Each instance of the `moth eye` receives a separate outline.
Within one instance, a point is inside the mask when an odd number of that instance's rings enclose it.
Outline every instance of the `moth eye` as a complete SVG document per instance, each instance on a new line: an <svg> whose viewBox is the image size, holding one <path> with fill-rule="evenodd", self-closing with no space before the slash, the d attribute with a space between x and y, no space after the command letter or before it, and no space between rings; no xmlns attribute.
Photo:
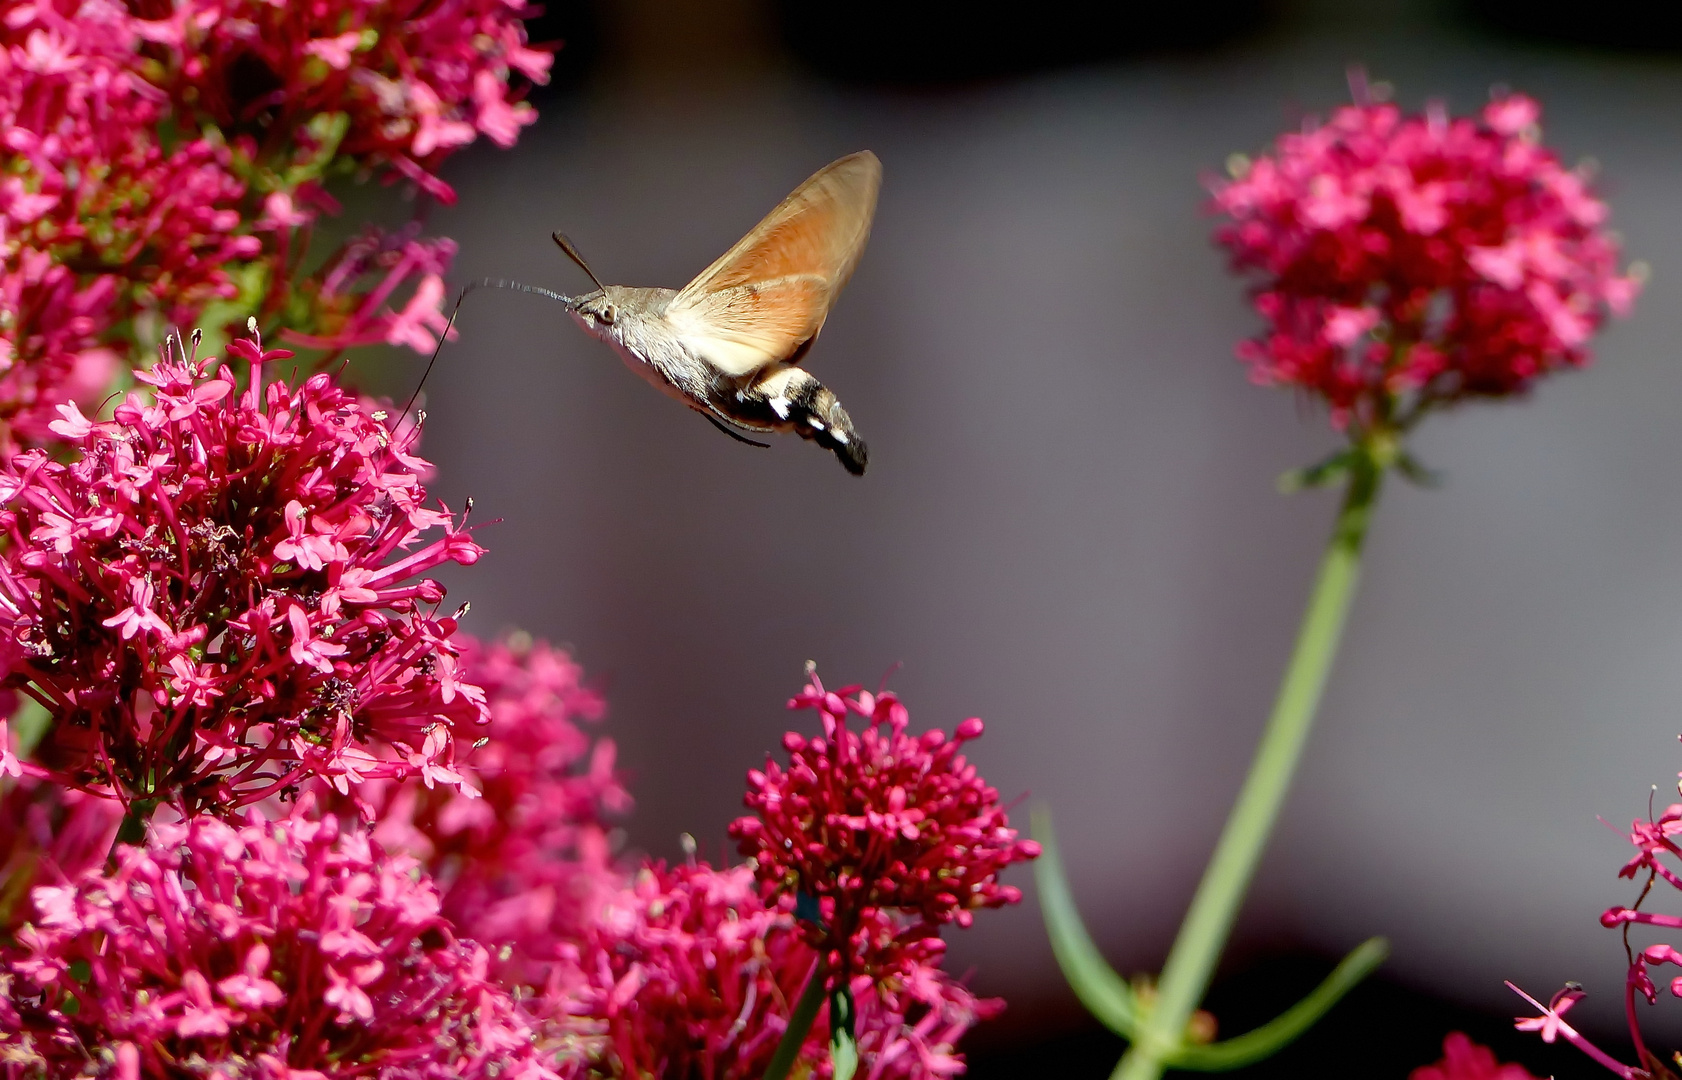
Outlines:
<svg viewBox="0 0 1682 1080"><path fill-rule="evenodd" d="M617 314L617 307L610 303L603 306L601 313L601 318L604 323L611 324L615 322Z"/></svg>

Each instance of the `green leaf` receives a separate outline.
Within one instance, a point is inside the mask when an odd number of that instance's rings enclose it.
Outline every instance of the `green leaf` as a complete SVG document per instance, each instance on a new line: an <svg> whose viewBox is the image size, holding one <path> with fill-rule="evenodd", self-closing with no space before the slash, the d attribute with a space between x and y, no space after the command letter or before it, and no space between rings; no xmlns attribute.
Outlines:
<svg viewBox="0 0 1682 1080"><path fill-rule="evenodd" d="M1043 848L1033 866L1042 912L1055 957L1069 984L1088 1011L1109 1029L1132 1041L1142 1025L1142 1012L1132 987L1104 961L1080 918L1071 895L1055 841L1049 810L1039 805L1031 812L1031 832Z"/></svg>
<svg viewBox="0 0 1682 1080"><path fill-rule="evenodd" d="M1344 449L1313 465L1289 471L1280 476L1277 486L1281 493L1290 494L1306 489L1327 486L1342 479L1354 465L1358 452L1352 449Z"/></svg>
<svg viewBox="0 0 1682 1080"><path fill-rule="evenodd" d="M25 694L20 696L20 704L8 723L12 734L17 741L17 752L20 757L28 758L49 729L53 718L51 712L37 700Z"/></svg>
<svg viewBox="0 0 1682 1080"><path fill-rule="evenodd" d="M1270 1022L1234 1038L1203 1046L1185 1046L1164 1056L1163 1063L1174 1068L1209 1072L1236 1069L1270 1056L1300 1036L1357 984L1380 965L1388 955L1389 947L1386 939L1375 937L1364 942L1349 954L1313 992Z"/></svg>
<svg viewBox="0 0 1682 1080"><path fill-rule="evenodd" d="M829 999L831 1028L830 1043L830 1052L833 1080L852 1080L857 1068L859 1058L854 1029L854 1003L849 989L843 986L833 991Z"/></svg>
<svg viewBox="0 0 1682 1080"><path fill-rule="evenodd" d="M1396 470L1408 481L1422 488L1433 489L1441 486L1444 478L1442 473L1424 465L1410 453L1403 450L1396 459Z"/></svg>

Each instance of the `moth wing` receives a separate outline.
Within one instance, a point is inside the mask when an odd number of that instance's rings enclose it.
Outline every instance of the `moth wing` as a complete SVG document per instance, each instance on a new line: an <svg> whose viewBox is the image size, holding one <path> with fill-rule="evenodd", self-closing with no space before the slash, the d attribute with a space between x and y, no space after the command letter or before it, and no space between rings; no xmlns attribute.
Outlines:
<svg viewBox="0 0 1682 1080"><path fill-rule="evenodd" d="M864 150L835 161L809 178L736 244L679 292L665 313L685 343L726 374L741 376L792 356L816 336L860 257L868 235L880 185L881 166L874 154Z"/></svg>

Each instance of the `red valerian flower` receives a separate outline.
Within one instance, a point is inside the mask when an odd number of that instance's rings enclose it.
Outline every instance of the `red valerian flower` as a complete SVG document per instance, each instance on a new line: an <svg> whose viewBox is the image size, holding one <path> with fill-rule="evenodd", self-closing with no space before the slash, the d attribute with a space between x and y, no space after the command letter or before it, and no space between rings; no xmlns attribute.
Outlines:
<svg viewBox="0 0 1682 1080"><path fill-rule="evenodd" d="M341 832L335 818L315 819L307 797L288 816L270 823L255 811L234 825L206 815L176 824L156 823L145 847L119 846L115 872L90 871L70 885L37 887L33 900L40 916L0 953L0 1027L7 1029L6 1059L25 1076L85 1077L91 1061L128 1080L186 1075L315 1078L555 1077L536 1054L531 1023L510 996L488 979L485 949L456 937L439 912L437 892L411 859L385 855L360 832Z"/></svg>
<svg viewBox="0 0 1682 1080"><path fill-rule="evenodd" d="M763 1075L788 1024L789 1012L819 958L796 927L793 897L785 894L769 903L762 899L750 866L717 869L695 862L679 867L647 863L602 910L579 947L576 967L559 970L542 1002L552 1025L545 1044L558 1049L558 1068L568 1077L707 1077L713 1080L754 1080ZM870 1080L925 1080L956 1075L965 1069L956 1042L976 1021L998 1013L1003 1002L979 999L937 967L916 965L886 990L865 974L853 979L860 1077ZM830 1076L826 1015L821 1015L801 1050L795 1075Z"/></svg>
<svg viewBox="0 0 1682 1080"><path fill-rule="evenodd" d="M307 332L288 328L281 333L284 341L306 347L335 351L377 343L406 346L426 355L433 350L448 321L441 309L445 296L443 278L458 248L447 238L422 238L413 227L389 233L370 226L340 248L322 267L317 276L292 283L294 295L309 306L313 319ZM412 282L418 283L399 311L392 306L392 296Z"/></svg>
<svg viewBox="0 0 1682 1080"><path fill-rule="evenodd" d="M82 4L22 3L8 5L0 25L0 419L26 439L45 439L57 403L92 403L105 393L121 362L109 339L118 325L143 314L171 320L190 320L206 302L235 295L227 264L258 254L260 240L239 233L239 210L247 185L235 176L228 147L208 136L165 141L157 133L169 110L168 98L134 71L142 41L126 11L104 0Z"/></svg>
<svg viewBox="0 0 1682 1080"><path fill-rule="evenodd" d="M742 854L753 859L767 896L794 894L811 899L821 920L813 931L814 940L835 951L829 966L844 980L856 971L888 972L922 954L939 955L939 927L947 923L969 926L975 909L1019 902L1020 890L997 881L1005 866L1038 856L1038 843L1018 838L998 797L960 753L963 743L982 734L983 722L973 717L958 725L951 740L937 728L915 737L907 733L908 712L893 693L873 695L854 686L828 692L810 669L810 682L789 707L819 711L824 735L812 740L792 731L783 738L790 762L786 770L768 759L765 771L751 771L745 804L759 816L738 818L729 828ZM867 719L859 733L846 727L849 712Z"/></svg>
<svg viewBox="0 0 1682 1080"><path fill-rule="evenodd" d="M1529 1071L1520 1065L1499 1063L1491 1050L1474 1042L1462 1032L1452 1032L1443 1040L1444 1057L1440 1062L1414 1069L1408 1080L1538 1080Z"/></svg>
<svg viewBox="0 0 1682 1080"><path fill-rule="evenodd" d="M1567 169L1540 141L1538 105L1524 95L1498 95L1477 118L1451 118L1436 104L1423 115L1405 115L1394 105L1369 102L1357 83L1357 104L1338 109L1328 123L1281 137L1270 154L1235 161L1234 178L1213 183L1214 208L1231 219L1216 232L1238 268L1261 277L1254 306L1270 323L1266 334L1240 345L1239 354L1259 384L1294 386L1325 399L1338 427L1404 429L1428 408L1472 397L1500 397L1523 391L1548 372L1589 363L1588 341L1610 313L1627 314L1638 290L1640 272L1619 274L1617 245L1605 226L1608 208L1591 193L1586 173Z"/></svg>
<svg viewBox="0 0 1682 1080"><path fill-rule="evenodd" d="M454 191L435 175L446 156L484 135L506 148L537 115L512 82L546 83L553 55L527 45L523 19L535 11L518 0L316 0L310 3L272 3L267 0L131 0L144 33L154 42L162 65L150 78L172 96L182 115L203 115L231 139L250 133L258 158L270 147L287 147L289 159L259 161L266 170L282 175L336 158L360 169L386 168L449 203Z"/></svg>
<svg viewBox="0 0 1682 1080"><path fill-rule="evenodd" d="M65 885L79 878L84 872L103 865L114 843L123 814L121 804L108 797L73 790L29 776L0 782L0 870L0 940L12 934L22 922L37 917L30 903L30 890L37 885Z"/></svg>
<svg viewBox="0 0 1682 1080"><path fill-rule="evenodd" d="M0 446L48 442L58 403L93 404L168 324L190 324L210 310L234 323L248 313L285 320L301 342L334 351L378 341L430 351L441 326L442 277L455 245L405 232L360 237L317 273L302 272L312 224L338 206L321 186L327 176L382 169L387 179L406 178L446 202L455 194L435 173L449 154L483 134L508 147L536 114L521 98L525 84L546 81L551 55L526 44L522 18L530 9L510 0L317 0L307 3L213 0L25 0L6 5L0 25L0 425Z"/></svg>
<svg viewBox="0 0 1682 1080"><path fill-rule="evenodd" d="M1561 1038L1575 1046L1596 1062L1626 1080L1652 1080L1653 1072L1624 1065L1595 1045L1578 1031L1564 1018L1566 1013L1586 995L1579 985L1569 983L1552 997L1548 1004L1544 1005L1508 980L1506 985L1535 1009L1540 1015L1516 1018L1515 1025L1517 1030L1537 1033L1543 1041L1550 1044ZM1637 1051L1644 1062L1653 1062L1642 1041L1635 1019L1633 996L1631 990L1626 992L1628 1013Z"/></svg>
<svg viewBox="0 0 1682 1080"><path fill-rule="evenodd" d="M33 758L19 768L87 790L108 789L122 800L173 803L185 816L206 809L223 811L293 790L314 776L346 792L363 779L418 777L428 784L463 787L454 765L456 734L485 720L483 693L460 677L453 618L433 613L445 590L422 574L445 562L474 563L482 552L448 510L427 508L417 474L427 464L405 452L414 428L395 433L323 373L294 388L280 382L238 393L229 367L168 352L154 368L136 374L153 392L128 394L110 421L94 423L67 404L53 430L81 454L66 465L37 450L19 454L0 468L0 655L5 685L37 699L54 717ZM229 350L257 361L290 355L243 340Z"/></svg>
<svg viewBox="0 0 1682 1080"><path fill-rule="evenodd" d="M615 767L615 743L584 730L604 714L604 700L582 682L582 670L564 651L519 633L486 645L460 633L455 639L462 679L483 689L490 718L476 745L457 765L476 795L441 786L428 788L419 780L365 782L357 792L363 811L372 815L374 839L386 849L417 857L439 885L443 913L462 934L497 946L496 972L509 985L543 988L554 965L572 956L573 943L584 936L604 901L623 887L623 873L611 860L606 817L628 811L631 800Z"/></svg>

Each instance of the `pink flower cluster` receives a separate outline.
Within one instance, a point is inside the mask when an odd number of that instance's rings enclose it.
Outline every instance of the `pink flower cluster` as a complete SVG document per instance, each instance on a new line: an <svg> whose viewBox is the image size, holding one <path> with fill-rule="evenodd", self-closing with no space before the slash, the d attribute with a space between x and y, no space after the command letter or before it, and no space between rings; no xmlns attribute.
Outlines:
<svg viewBox="0 0 1682 1080"><path fill-rule="evenodd" d="M760 897L753 871L747 865L716 870L702 863L673 868L655 863L644 866L591 924L575 974L559 988L569 1013L562 1071L567 1076L705 1077L709 1080L755 1080L763 1074L787 1026L791 1003L799 996L819 957L796 927L793 897L785 895L768 904ZM860 1066L857 1075L872 1080L910 1080L951 1076L964 1071L955 1043L972 1024L999 1011L1002 1002L980 1000L937 967L918 965L896 993L883 992L867 974L853 979ZM821 1014L801 1052L795 1075L830 1076L826 1014Z"/></svg>
<svg viewBox="0 0 1682 1080"><path fill-rule="evenodd" d="M255 812L234 825L205 815L180 824L155 824L146 847L119 847L115 872L88 871L72 884L35 889L39 917L0 956L0 1030L7 1031L6 1064L11 1075L84 1075L88 1066L130 1080L191 1075L308 1080L335 1078L553 1077L534 1051L531 1023L511 997L488 978L489 958L481 946L458 940L440 912L437 892L410 858L384 855L359 832L341 832L333 818L312 819L307 798L291 814L271 823Z"/></svg>
<svg viewBox="0 0 1682 1080"><path fill-rule="evenodd" d="M0 941L13 934L20 924L37 917L29 898L35 885L63 885L104 864L116 837L124 813L121 804L109 798L63 788L31 776L12 779L0 792Z"/></svg>
<svg viewBox="0 0 1682 1080"><path fill-rule="evenodd" d="M440 309L445 297L444 276L456 252L456 244L448 238L422 238L413 227L388 233L370 226L335 252L313 277L293 282L294 297L312 312L308 329L287 328L280 336L289 343L336 353L345 349L380 343L404 346L424 354L432 352L449 321ZM418 278L418 283L400 311L392 306L393 295Z"/></svg>
<svg viewBox="0 0 1682 1080"><path fill-rule="evenodd" d="M490 718L480 745L458 764L475 794L452 788L426 786L421 780L364 782L355 795L362 811L372 816L374 839L386 849L417 857L439 884L444 914L461 933L503 949L496 969L512 984L541 988L550 980L553 966L572 957L569 944L583 936L606 899L622 888L622 874L611 861L605 817L629 810L631 799L615 769L615 744L608 738L593 739L579 724L598 720L604 711L603 699L583 684L581 669L565 652L520 634L484 646L462 633L455 638L463 677L482 690Z"/></svg>
<svg viewBox="0 0 1682 1080"><path fill-rule="evenodd" d="M7 686L37 699L55 717L31 764L0 755L0 775L27 771L123 800L169 803L185 814L227 809L291 791L315 776L344 791L365 779L410 777L467 790L454 766L457 732L470 731L487 717L481 690L461 678L452 618L430 613L445 591L421 574L445 562L473 563L483 551L447 510L427 508L417 474L426 464L402 451L413 430L395 434L322 373L293 388L277 382L262 390L257 365L287 355L241 339L229 351L252 360L252 386L239 394L230 368L177 353L138 375L153 394L130 393L107 422L93 423L68 404L52 428L81 454L67 465L38 450L21 453L0 468L0 528L9 539L0 555L0 656Z"/></svg>
<svg viewBox="0 0 1682 1080"><path fill-rule="evenodd" d="M455 195L434 173L447 155L483 134L507 147L536 116L515 84L545 81L552 56L526 46L520 3L503 0L313 0L307 3L221 0L28 0L6 6L0 24L0 418L9 439L44 442L57 403L95 403L168 323L190 323L208 309L231 321L283 319L300 342L332 351L381 341L430 351L441 326L442 274L455 250L448 240L421 240L411 231L363 235L316 272L305 273L304 260L315 219L338 208L320 185L329 174L382 170L388 179L406 178L445 202Z"/></svg>
<svg viewBox="0 0 1682 1080"><path fill-rule="evenodd" d="M938 728L915 737L907 733L908 712L893 693L870 694L855 686L827 691L814 673L789 707L819 711L824 735L811 740L791 731L783 740L790 759L786 771L769 758L764 771L750 771L746 803L758 816L738 818L729 829L742 854L753 859L767 896L800 895L814 901L821 922L812 938L834 952L829 965L844 978L859 970L885 974L940 953L939 927L948 923L969 926L975 909L1019 902L1020 889L999 883L998 874L1008 865L1037 857L1040 846L1017 836L998 797L960 753L963 743L982 734L983 722L973 717L959 724L950 740ZM847 728L849 712L866 718L862 732Z"/></svg>
<svg viewBox="0 0 1682 1080"><path fill-rule="evenodd" d="M445 157L483 134L505 148L514 144L522 127L535 121L535 112L510 85L516 76L534 84L547 81L553 55L527 46L522 19L535 11L519 0L336 0L278 4L263 0L131 0L141 31L155 44L161 71L153 77L169 91L179 115L201 115L233 140L246 135L256 163L277 173L336 157L357 168L389 168L447 202L455 193L434 174Z"/></svg>
<svg viewBox="0 0 1682 1080"><path fill-rule="evenodd" d="M224 265L256 255L262 244L239 229L244 184L233 175L227 147L205 136L165 145L155 130L169 115L169 98L135 71L142 40L134 22L118 5L96 0L80 7L33 2L8 5L0 22L0 291L0 417L26 438L43 439L55 405L66 400L90 403L104 393L121 362L108 337L113 326L149 310L167 319L188 319L207 302L236 292Z"/></svg>
<svg viewBox="0 0 1682 1080"><path fill-rule="evenodd" d="M1328 123L1280 137L1272 153L1238 165L1235 178L1213 184L1214 208L1231 219L1216 233L1237 267L1260 275L1254 306L1270 324L1267 333L1238 347L1256 382L1297 387L1326 400L1339 427L1404 429L1427 408L1477 396L1501 396L1523 391L1543 374L1589 363L1588 341L1610 313L1627 314L1638 291L1638 274L1619 274L1617 245L1605 228L1607 208L1591 193L1585 173L1568 169L1540 141L1538 104L1517 94L1496 97L1477 118L1451 118L1436 104L1423 115L1405 115L1394 105L1363 102L1338 109Z"/></svg>

